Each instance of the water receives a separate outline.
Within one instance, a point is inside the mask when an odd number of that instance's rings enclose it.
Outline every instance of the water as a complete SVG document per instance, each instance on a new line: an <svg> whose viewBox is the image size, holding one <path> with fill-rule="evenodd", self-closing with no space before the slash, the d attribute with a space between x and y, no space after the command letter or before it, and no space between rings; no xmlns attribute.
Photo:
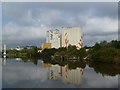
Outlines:
<svg viewBox="0 0 120 90"><path fill-rule="evenodd" d="M72 62L69 64L62 65L56 64L46 63L41 60L32 60L34 61L28 60L22 60L19 58L15 59L8 59L3 61L2 74L3 75L2 80L2 87L5 88L118 88L118 75L115 71L114 74L111 74L107 72L105 74L105 70L103 71L104 73L102 73L101 68L97 69L94 68L90 66L90 68L88 65L84 65L77 63L77 64ZM77 67L74 66L76 65ZM117 70L119 69L118 67ZM111 68L110 66L109 68Z"/></svg>

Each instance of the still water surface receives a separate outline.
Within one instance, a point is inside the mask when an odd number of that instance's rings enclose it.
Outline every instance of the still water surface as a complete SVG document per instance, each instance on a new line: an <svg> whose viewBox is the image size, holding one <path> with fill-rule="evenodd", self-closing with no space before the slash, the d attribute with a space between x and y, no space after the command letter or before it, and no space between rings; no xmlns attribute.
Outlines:
<svg viewBox="0 0 120 90"><path fill-rule="evenodd" d="M104 75L100 73L95 71L95 69L91 67L91 68L87 65L86 64L85 68L77 67L73 69L71 68L69 68L68 64L61 66L57 64L44 63L42 60L37 60L37 63L34 63L28 60L26 61L24 61L18 58L19 59L11 59L3 60L3 68L2 66L3 73L2 84L3 88L118 88L118 74L117 74L113 76L108 75Z"/></svg>

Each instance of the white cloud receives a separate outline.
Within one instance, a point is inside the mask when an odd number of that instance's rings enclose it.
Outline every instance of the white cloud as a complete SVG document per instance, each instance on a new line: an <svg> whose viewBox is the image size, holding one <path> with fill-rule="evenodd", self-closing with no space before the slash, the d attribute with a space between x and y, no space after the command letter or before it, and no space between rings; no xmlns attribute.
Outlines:
<svg viewBox="0 0 120 90"><path fill-rule="evenodd" d="M95 3L10 3L3 3L3 20L4 24L3 31L3 40L7 40L5 42L9 41L10 40L22 40L20 41L27 39L32 40L30 39L38 40L38 38L42 38L46 36L46 30L49 30L49 26L51 28L57 28L71 26L82 26L84 35L85 43L88 43L89 40L93 40L90 43L92 44L97 41L102 40L111 40L117 38L118 25L117 16L117 9L115 5L117 5L116 3L110 4L112 3L100 3L102 4ZM100 5L105 4L102 6Z"/></svg>
<svg viewBox="0 0 120 90"><path fill-rule="evenodd" d="M35 21L32 17L32 11L31 10L27 10L27 11L24 16L23 14L20 19L19 17L19 22L27 24L34 24L34 20Z"/></svg>
<svg viewBox="0 0 120 90"><path fill-rule="evenodd" d="M110 41L113 40L118 39L117 33L118 29L118 21L115 19L110 18L106 17L101 18L99 17L95 17L93 18L88 18L88 20L86 22L85 26L83 27L84 39L84 45L94 45L95 42L98 42L104 40ZM45 38L46 36L46 31L50 29L50 28L43 24L38 25L36 26L37 25L27 26L20 26L14 23L9 23L3 27L3 40L9 41L10 40L18 41L21 40L27 40L36 39ZM45 22L49 22L50 19L50 22L53 18L53 22L56 18L56 14L55 11L53 15L53 13L51 14L50 15L51 18L46 18ZM71 19L70 20L70 22L69 20L68 18L67 21L72 23L72 25L75 25L76 24L75 19L76 18ZM43 16L45 16L44 14ZM86 17L85 15L84 17ZM73 20L73 23L72 21Z"/></svg>
<svg viewBox="0 0 120 90"><path fill-rule="evenodd" d="M51 9L53 10L45 10L40 12L37 16L38 16L38 20L42 23L47 24L45 25L52 26L50 25L56 21L59 21L60 15L62 13L57 10Z"/></svg>
<svg viewBox="0 0 120 90"><path fill-rule="evenodd" d="M97 16L96 18L92 18L88 19L85 26L84 25L85 34L88 35L86 34L91 35L96 35L94 34L98 35L102 35L103 33L103 35L108 33L108 34L117 32L118 30L118 23L117 19L107 18L109 17L105 17L99 18L101 17L98 18Z"/></svg>
<svg viewBox="0 0 120 90"><path fill-rule="evenodd" d="M118 39L118 20L116 19L105 17L92 17L87 19L85 20L87 20L83 28L84 38L84 45L88 45L89 46L93 45L97 42L99 42L105 40L109 41Z"/></svg>
<svg viewBox="0 0 120 90"><path fill-rule="evenodd" d="M39 38L42 38L46 36L46 31L50 29L49 28L42 24L38 26L20 26L16 24L12 23L9 23L3 27L3 41L4 39L8 41L11 40L27 40Z"/></svg>

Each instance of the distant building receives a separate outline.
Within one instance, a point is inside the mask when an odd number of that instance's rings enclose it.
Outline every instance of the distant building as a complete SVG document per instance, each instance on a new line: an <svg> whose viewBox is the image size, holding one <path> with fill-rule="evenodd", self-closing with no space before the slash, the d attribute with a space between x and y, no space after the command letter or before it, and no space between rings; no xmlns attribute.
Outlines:
<svg viewBox="0 0 120 90"><path fill-rule="evenodd" d="M27 49L31 49L37 46L28 45L28 46L23 47Z"/></svg>
<svg viewBox="0 0 120 90"><path fill-rule="evenodd" d="M81 30L81 28L79 27L65 27L67 28L62 28L61 32L62 38L61 36L62 41L61 44L62 42L61 46L64 47L68 47L70 45L74 45L78 48L76 49L81 49L79 48L83 47L83 36Z"/></svg>
<svg viewBox="0 0 120 90"><path fill-rule="evenodd" d="M19 46L18 46L14 49L18 51L19 51L23 49L25 49Z"/></svg>
<svg viewBox="0 0 120 90"><path fill-rule="evenodd" d="M14 49L18 51L19 51L23 49L31 49L37 46L28 45L26 46L18 46Z"/></svg>

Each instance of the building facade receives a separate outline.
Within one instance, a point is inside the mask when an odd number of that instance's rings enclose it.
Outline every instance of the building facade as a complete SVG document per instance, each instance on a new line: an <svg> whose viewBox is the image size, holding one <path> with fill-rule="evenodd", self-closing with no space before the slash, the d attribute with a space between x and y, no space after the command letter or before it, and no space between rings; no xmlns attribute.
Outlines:
<svg viewBox="0 0 120 90"><path fill-rule="evenodd" d="M79 49L83 47L83 36L81 30L83 30L79 27L64 27L66 28L61 28L61 30L55 29L47 31L46 43L43 44L43 48L44 46L43 50L45 48L56 48L57 49L61 47L68 47L70 45L74 45L78 48L76 49ZM49 46L48 44L49 42Z"/></svg>
<svg viewBox="0 0 120 90"><path fill-rule="evenodd" d="M51 44L52 43L43 43L41 47L43 48L41 49L50 49L52 47Z"/></svg>
<svg viewBox="0 0 120 90"><path fill-rule="evenodd" d="M76 49L79 49L83 47L83 36L81 30L81 28L79 27L64 27L66 28L62 28L61 33L62 37L61 35L61 41L62 39L61 44L62 42L61 46L64 47L68 47L70 45L74 45L78 48Z"/></svg>
<svg viewBox="0 0 120 90"><path fill-rule="evenodd" d="M60 46L60 33L58 29L55 29L47 31L46 43L51 43L51 48L59 48Z"/></svg>

